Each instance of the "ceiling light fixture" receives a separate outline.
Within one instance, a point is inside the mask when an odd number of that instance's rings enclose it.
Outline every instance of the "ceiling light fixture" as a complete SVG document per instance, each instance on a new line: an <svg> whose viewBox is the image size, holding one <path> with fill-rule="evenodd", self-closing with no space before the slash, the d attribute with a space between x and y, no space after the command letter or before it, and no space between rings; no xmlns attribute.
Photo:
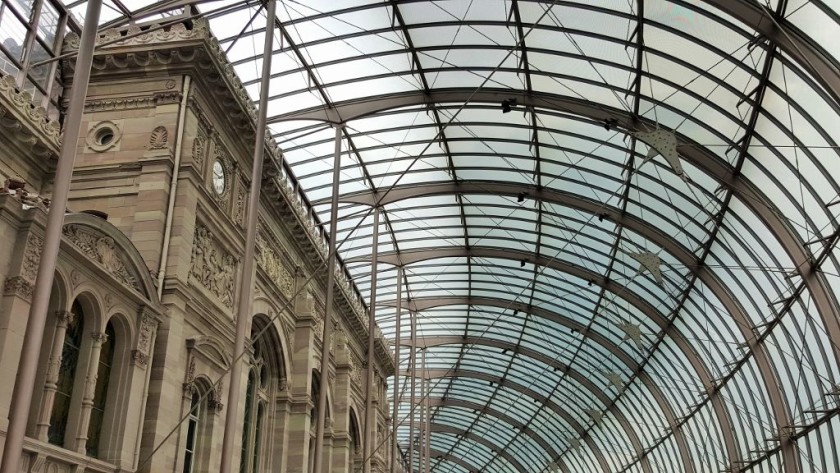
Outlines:
<svg viewBox="0 0 840 473"><path fill-rule="evenodd" d="M511 112L513 106L517 105L517 100L512 98L510 99L506 99L501 102L502 110L503 113L507 113Z"/></svg>

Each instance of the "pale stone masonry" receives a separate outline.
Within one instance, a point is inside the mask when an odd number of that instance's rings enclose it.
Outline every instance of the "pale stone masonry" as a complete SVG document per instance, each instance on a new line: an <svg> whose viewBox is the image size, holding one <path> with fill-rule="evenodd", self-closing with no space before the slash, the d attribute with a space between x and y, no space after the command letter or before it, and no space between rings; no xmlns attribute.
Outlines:
<svg viewBox="0 0 840 473"><path fill-rule="evenodd" d="M309 472L317 383L312 382L320 364L325 292L325 243L285 181L277 179L273 164L266 169L257 244L258 262L251 333L261 336L249 342L240 406L226 405L228 370L233 361L234 313L239 285L253 138L253 107L202 20L99 48L96 56L77 151L71 193L51 305L51 314L46 331L25 449L25 472L183 472L216 471L224 429L236 431L235 461L244 471ZM0 276L4 284L0 312L0 433L5 434L9 404L37 268L54 164L59 148L58 124L47 120L7 78L0 78L0 178L7 183L0 193ZM324 471L351 472L361 468L365 396L363 366L369 333L376 337L376 424L373 437L383 441L390 425L384 380L394 372L391 349L378 330L367 327L365 311L345 277L339 274L335 311L336 332L331 350ZM84 322L72 386L61 388L62 357L67 355L68 326L77 314ZM49 438L57 393L68 388L71 409L61 443ZM373 471L385 471L391 453L388 448L379 448L373 462ZM100 434L95 456L89 450L91 422ZM240 423L224 426L225 409L236 409ZM245 412L249 372L253 378L251 412ZM101 373L109 373L104 395L96 395ZM68 87L72 87L72 61L63 63ZM281 158L276 145L267 142L273 163ZM190 412L196 392L202 396L201 409ZM91 420L103 397L101 424ZM111 362L101 357L109 343L114 345ZM120 32L105 32L101 41L112 41ZM106 328L114 332L113 341L105 337ZM65 46L71 50L76 43L70 37Z"/></svg>

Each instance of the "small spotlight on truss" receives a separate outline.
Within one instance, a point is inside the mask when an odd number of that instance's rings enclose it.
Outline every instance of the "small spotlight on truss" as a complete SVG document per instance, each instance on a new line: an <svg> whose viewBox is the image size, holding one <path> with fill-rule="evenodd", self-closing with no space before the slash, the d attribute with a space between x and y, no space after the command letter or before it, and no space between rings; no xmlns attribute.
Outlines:
<svg viewBox="0 0 840 473"><path fill-rule="evenodd" d="M618 120L614 118L606 118L604 121L604 127L607 131L611 131L612 127L616 126L618 124Z"/></svg>
<svg viewBox="0 0 840 473"><path fill-rule="evenodd" d="M525 267L525 266L527 262L527 261L528 260L524 259L520 261L520 267Z"/></svg>
<svg viewBox="0 0 840 473"><path fill-rule="evenodd" d="M524 202L526 195L524 192L523 193L519 193L517 197L517 201L520 203Z"/></svg>
<svg viewBox="0 0 840 473"><path fill-rule="evenodd" d="M501 104L503 113L508 113L512 111L512 107L516 105L517 103L516 99L504 99Z"/></svg>

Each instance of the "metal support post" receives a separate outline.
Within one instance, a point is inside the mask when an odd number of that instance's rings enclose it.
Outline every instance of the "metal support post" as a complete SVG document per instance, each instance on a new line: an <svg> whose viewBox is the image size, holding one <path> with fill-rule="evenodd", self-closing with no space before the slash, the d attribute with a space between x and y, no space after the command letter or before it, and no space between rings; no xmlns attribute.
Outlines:
<svg viewBox="0 0 840 473"><path fill-rule="evenodd" d="M228 398L219 473L230 473L232 466L235 435L239 432L237 418L243 360L240 355L244 352L247 333L249 327L255 267L255 246L259 209L259 205L265 148L266 122L269 93L269 79L271 75L271 61L273 54L273 45L276 4L275 0L268 0L266 7L266 24L259 107L255 135L255 143L249 199L247 211L247 223L242 275L238 296L234 357L229 384Z"/></svg>
<svg viewBox="0 0 840 473"><path fill-rule="evenodd" d="M373 400L375 393L375 340L374 333L377 291L379 226L380 210L377 206L373 213L373 223L371 277L371 289L368 324L368 345L366 379L365 420L365 426L363 444L363 456L364 460L363 473L371 473L371 458L374 451L372 443L376 437L376 414L373 407Z"/></svg>
<svg viewBox="0 0 840 473"><path fill-rule="evenodd" d="M320 388L317 409L317 419L313 467L313 472L322 473L322 457L327 404L327 395L329 378L328 374L330 355L330 346L332 331L332 320L333 302L335 286L337 223L338 204L340 177L341 143L343 124L336 124L332 198L332 204L330 218L330 227L327 278L327 287L322 344L322 353L320 367Z"/></svg>
<svg viewBox="0 0 840 473"><path fill-rule="evenodd" d="M412 473L414 470L414 454L415 450L414 445L415 425L416 401L416 312L410 310L410 324L411 330L410 337L411 341L410 358L410 374L411 382L410 406L409 413L410 417L409 436L409 466Z"/></svg>
<svg viewBox="0 0 840 473"><path fill-rule="evenodd" d="M420 421L418 446L419 454L419 470L421 473L426 471L426 461L427 463L425 444L428 433L426 427L426 417L427 415L425 402L427 385L425 377L426 369L426 353L425 348L421 350L420 377L420 397L419 401L420 405Z"/></svg>
<svg viewBox="0 0 840 473"><path fill-rule="evenodd" d="M392 425L392 438L391 473L397 473L397 458L399 454L397 431L400 424L398 417L400 400L399 384L400 374L400 354L402 295L403 268L400 265L397 269L396 313L395 330L394 355L394 364L395 368L393 386Z"/></svg>
<svg viewBox="0 0 840 473"><path fill-rule="evenodd" d="M87 90L89 82L102 0L89 0L87 6L74 73L74 80L64 124L63 138L55 175L54 188L46 225L44 242L20 357L16 380L9 411L9 420L0 472L5 473L18 473L27 423L30 411L39 359L62 232L63 225Z"/></svg>
<svg viewBox="0 0 840 473"><path fill-rule="evenodd" d="M425 461L425 473L429 473L431 464L430 452L431 430L431 402L430 398L431 388L431 380L428 375L429 371L427 364L427 347L425 347L423 353L423 379L425 379L426 387L424 395L425 413L425 422L426 420L425 431L424 455Z"/></svg>

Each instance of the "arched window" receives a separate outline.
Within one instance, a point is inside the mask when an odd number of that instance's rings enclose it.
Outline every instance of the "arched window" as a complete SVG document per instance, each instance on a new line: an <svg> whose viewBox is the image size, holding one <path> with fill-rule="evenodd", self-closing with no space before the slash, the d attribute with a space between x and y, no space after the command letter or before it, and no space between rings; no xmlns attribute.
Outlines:
<svg viewBox="0 0 840 473"><path fill-rule="evenodd" d="M81 305L78 300L73 303L71 311L75 316L70 322L67 327L63 345L58 377L56 385L56 391L51 411L48 433L48 442L60 446L64 445L67 423L71 408L72 398L79 361L84 330L84 315Z"/></svg>
<svg viewBox="0 0 840 473"><path fill-rule="evenodd" d="M106 338L100 350L93 404L91 410L86 446L87 455L94 457L98 457L102 426L105 416L105 411L107 399L109 383L114 358L115 336L115 332L111 322L109 322L105 329Z"/></svg>
<svg viewBox="0 0 840 473"><path fill-rule="evenodd" d="M357 419L354 411L350 409L349 416L349 434L350 442L349 440L348 472L355 472L355 464L358 459L359 461L359 451L361 447L361 442L359 438L359 428Z"/></svg>
<svg viewBox="0 0 840 473"><path fill-rule="evenodd" d="M250 452L252 448L251 439L254 438L252 430L255 424L254 419L253 405L256 400L256 386L254 370L249 370L246 392L245 409L243 420L243 432L242 449L240 459L240 472L243 473L250 471L256 471L256 451ZM250 470L248 468L249 458L253 458L254 467Z"/></svg>
<svg viewBox="0 0 840 473"><path fill-rule="evenodd" d="M260 448L268 403L282 376L282 350L276 337L276 333L266 328L268 322L260 318L255 318L251 334L251 338L254 350L248 377L243 421L242 444L240 463L240 473L254 473L270 468L267 458Z"/></svg>
<svg viewBox="0 0 840 473"><path fill-rule="evenodd" d="M197 455L198 439L204 413L203 405L204 403L201 398L201 394L198 389L193 389L191 399L190 410L187 422L187 435L184 450L184 456L183 473L192 473Z"/></svg>

